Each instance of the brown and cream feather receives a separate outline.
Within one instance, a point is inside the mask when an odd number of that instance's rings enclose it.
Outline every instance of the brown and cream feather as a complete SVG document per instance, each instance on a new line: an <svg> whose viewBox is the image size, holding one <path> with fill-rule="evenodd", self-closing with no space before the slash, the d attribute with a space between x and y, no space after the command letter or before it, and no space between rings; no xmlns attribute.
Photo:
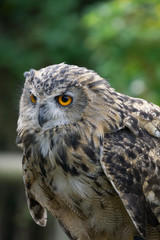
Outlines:
<svg viewBox="0 0 160 240"><path fill-rule="evenodd" d="M20 103L20 108L17 131L17 143L23 150L23 175L28 205L32 216L36 223L42 226L46 226L47 216L47 210L55 217L66 232L70 239L75 240L131 240L135 239L156 240L160 239L160 129L160 107L141 99L134 98L118 93L106 81L93 71L83 68L62 63L37 70L32 70L24 74L26 79ZM65 107L56 101L58 96L68 96L72 97L72 102ZM31 102L31 96L35 98Z"/></svg>

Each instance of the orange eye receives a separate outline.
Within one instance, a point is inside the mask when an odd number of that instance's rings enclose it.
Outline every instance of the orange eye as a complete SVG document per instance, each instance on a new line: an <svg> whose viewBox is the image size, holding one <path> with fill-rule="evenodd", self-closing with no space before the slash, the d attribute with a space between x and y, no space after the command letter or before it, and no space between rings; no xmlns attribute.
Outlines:
<svg viewBox="0 0 160 240"><path fill-rule="evenodd" d="M31 94L30 97L31 102L34 104L36 103L37 99L37 97L35 95Z"/></svg>
<svg viewBox="0 0 160 240"><path fill-rule="evenodd" d="M57 100L60 105L64 106L68 106L72 101L72 97L70 96L65 95L61 95L57 97Z"/></svg>

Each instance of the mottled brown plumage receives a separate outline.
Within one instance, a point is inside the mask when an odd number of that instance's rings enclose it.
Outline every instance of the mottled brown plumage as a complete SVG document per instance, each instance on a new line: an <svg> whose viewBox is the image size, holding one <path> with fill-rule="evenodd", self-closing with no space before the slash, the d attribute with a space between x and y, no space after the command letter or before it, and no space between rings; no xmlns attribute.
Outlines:
<svg viewBox="0 0 160 240"><path fill-rule="evenodd" d="M17 143L24 150L23 163L23 175L29 209L34 221L42 226L46 226L47 216L46 209L57 219L71 240L131 240L135 239L156 240L160 239L160 139L160 108L155 105L144 100L130 97L119 93L110 87L107 81L92 71L87 69L62 63L44 68L38 71L32 70L24 74L26 79L20 103L20 110L17 131Z"/></svg>

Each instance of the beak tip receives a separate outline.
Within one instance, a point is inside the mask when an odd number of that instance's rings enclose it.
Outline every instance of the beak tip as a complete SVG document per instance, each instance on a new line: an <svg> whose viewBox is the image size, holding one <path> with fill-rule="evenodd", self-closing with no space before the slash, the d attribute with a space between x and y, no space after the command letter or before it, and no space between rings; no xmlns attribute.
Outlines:
<svg viewBox="0 0 160 240"><path fill-rule="evenodd" d="M38 122L41 128L42 127L43 127L44 122L43 119L39 113L38 120Z"/></svg>

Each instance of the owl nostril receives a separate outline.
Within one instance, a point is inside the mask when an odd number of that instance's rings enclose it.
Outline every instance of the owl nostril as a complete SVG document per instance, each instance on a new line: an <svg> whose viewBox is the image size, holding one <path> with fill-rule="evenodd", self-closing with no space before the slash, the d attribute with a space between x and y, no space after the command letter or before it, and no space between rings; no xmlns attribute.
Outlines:
<svg viewBox="0 0 160 240"><path fill-rule="evenodd" d="M38 119L39 124L42 128L45 122L46 123L48 120L49 119L45 116L47 115L46 112L46 106L45 105L41 105L39 108Z"/></svg>

